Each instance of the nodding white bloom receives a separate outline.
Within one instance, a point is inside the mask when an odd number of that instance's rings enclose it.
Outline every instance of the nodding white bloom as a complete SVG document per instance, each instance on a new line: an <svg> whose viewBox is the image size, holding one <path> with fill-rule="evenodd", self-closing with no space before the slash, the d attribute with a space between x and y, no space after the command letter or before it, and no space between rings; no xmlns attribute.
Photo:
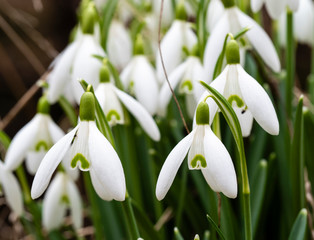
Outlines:
<svg viewBox="0 0 314 240"><path fill-rule="evenodd" d="M293 18L293 22L294 36L295 38L298 42L307 44L313 47L314 43L314 5L313 1L309 0L300 0L300 5L297 11L294 13ZM279 36L280 44L283 46L287 45L286 44L286 14L282 13L279 19Z"/></svg>
<svg viewBox="0 0 314 240"><path fill-rule="evenodd" d="M35 174L42 159L49 149L55 143L64 136L64 133L59 126L54 123L49 114L49 104L46 98L42 97L38 103L38 112L31 121L22 128L14 137L8 149L5 159L5 164L8 169L12 171L16 169L22 162L26 157L26 166L29 173L34 175Z"/></svg>
<svg viewBox="0 0 314 240"><path fill-rule="evenodd" d="M165 67L167 74L171 74L172 71L180 64L182 60L184 55L183 48L188 48L186 49L191 50L193 46L197 43L197 39L195 34L191 28L191 23L187 22L183 20L176 19L172 24L170 28L163 38L160 45L161 50ZM158 80L163 83L165 78L159 51L157 51L156 56L156 67Z"/></svg>
<svg viewBox="0 0 314 240"><path fill-rule="evenodd" d="M203 80L203 72L204 70L199 58L195 56L189 56L186 60L175 69L169 76L169 82L174 90L178 85L179 89L179 93L185 94L186 103L189 116L193 117L196 108L197 102L204 90L198 81ZM172 96L170 89L167 82L165 82L162 87L160 92L159 99L159 113L162 117L166 114L167 108Z"/></svg>
<svg viewBox="0 0 314 240"><path fill-rule="evenodd" d="M108 57L110 60L118 70L122 70L128 64L131 59L132 53L132 43L131 38L129 33L125 27L121 22L113 20L110 25L108 36L107 45L107 49Z"/></svg>
<svg viewBox="0 0 314 240"><path fill-rule="evenodd" d="M3 193L6 199L7 204L8 204L13 211L20 217L23 213L23 202L22 193L18 182L16 178L12 172L5 166L1 160L0 161L0 186L2 187ZM1 195L1 190L0 193Z"/></svg>
<svg viewBox="0 0 314 240"><path fill-rule="evenodd" d="M136 54L122 72L120 78L124 86L124 89L128 89L145 108L151 115L155 114L157 110L157 105L159 88L158 84L155 70L152 66L147 58L144 54L142 39L138 36L135 44L135 48Z"/></svg>
<svg viewBox="0 0 314 240"><path fill-rule="evenodd" d="M235 198L237 195L237 183L235 170L230 156L225 147L212 131L209 124L209 108L206 102L201 102L198 106L196 112L196 126L193 131L180 141L170 153L165 161L158 178L156 189L156 195L158 200L162 200L165 196L169 189L179 168L188 153L188 166L190 170L200 169L208 184L214 191L221 192L229 198Z"/></svg>
<svg viewBox="0 0 314 240"><path fill-rule="evenodd" d="M269 13L270 17L274 19L278 19L281 14L283 13L287 6L294 11L297 11L299 7L299 4L300 0L251 0L251 8L253 12L255 12L259 11L262 7L263 4L265 3L266 8L268 13Z"/></svg>
<svg viewBox="0 0 314 240"><path fill-rule="evenodd" d="M278 72L280 71L280 62L277 53L273 44L271 40L265 31L251 18L239 10L236 6L232 5L233 6L227 6L223 15L219 21L216 25L207 41L204 56L204 62L205 74L212 80L213 75L216 63L223 48L224 40L226 36L229 32L233 34L237 33L243 29L248 27L251 29L243 35L248 38L251 45L253 46L264 61L273 71Z"/></svg>
<svg viewBox="0 0 314 240"><path fill-rule="evenodd" d="M74 169L78 168L83 171L90 171L91 180L97 194L104 200L110 200L114 199L120 201L124 201L126 191L125 180L122 166L119 158L113 147L98 129L95 122L95 101L92 93L87 92L82 95L80 106L80 122L76 127L57 142L48 152L45 156L40 165L34 179L31 191L31 195L33 199L38 198L46 189L53 173L65 155L69 152L69 159L68 164Z"/></svg>
<svg viewBox="0 0 314 240"><path fill-rule="evenodd" d="M161 21L162 26L164 26L165 27L170 25L174 18L172 1L166 0L167 1L163 1L163 9ZM162 0L152 0L152 6L155 16L159 19L161 7Z"/></svg>
<svg viewBox="0 0 314 240"><path fill-rule="evenodd" d="M226 53L227 65L223 71L210 85L224 96L232 106L239 120L241 127L243 137L249 136L252 128L253 121L253 117L265 131L273 135L279 135L279 124L275 110L271 101L265 90L261 87L257 81L248 74L245 71L239 63L240 58L239 53L239 46L235 40L230 40L227 44ZM206 100L213 110L211 116L211 123L218 107L211 98ZM201 99L203 99L209 94L205 92Z"/></svg>
<svg viewBox="0 0 314 240"><path fill-rule="evenodd" d="M160 133L158 128L154 120L147 110L137 101L132 97L122 91L118 89L109 81L109 76L106 72L101 78L101 82L95 92L95 94L103 110L110 125L112 126L116 124L124 124L124 116L123 109L121 103L126 107L128 111L132 114L139 123L143 129L153 140L158 141L160 140ZM102 75L102 71L107 72L107 71L106 68L102 68L100 76Z"/></svg>
<svg viewBox="0 0 314 240"><path fill-rule="evenodd" d="M43 226L49 231L57 228L62 225L67 209L70 209L70 213L72 217L72 222L75 229L77 230L82 227L83 214L82 213L82 203L79 191L71 178L64 173L59 172L52 181L46 193L43 201L42 212L42 216Z"/></svg>
<svg viewBox="0 0 314 240"><path fill-rule="evenodd" d="M213 30L215 26L223 14L224 12L224 7L221 1L219 0L211 0L208 5L206 17L206 24L207 30L211 33Z"/></svg>

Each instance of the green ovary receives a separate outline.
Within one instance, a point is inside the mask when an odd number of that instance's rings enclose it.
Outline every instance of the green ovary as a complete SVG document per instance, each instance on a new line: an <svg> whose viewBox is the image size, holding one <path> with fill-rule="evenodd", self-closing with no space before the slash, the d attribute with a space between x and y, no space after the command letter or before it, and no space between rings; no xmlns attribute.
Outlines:
<svg viewBox="0 0 314 240"><path fill-rule="evenodd" d="M244 106L244 102L243 101L239 96L235 95L231 95L228 99L228 102L232 105L233 102L235 101L237 105L238 108L240 108Z"/></svg>
<svg viewBox="0 0 314 240"><path fill-rule="evenodd" d="M204 156L203 156L199 154L198 154L192 159L191 164L192 168L197 169L202 168L206 168L207 166L206 160L205 160Z"/></svg>
<svg viewBox="0 0 314 240"><path fill-rule="evenodd" d="M71 167L74 168L76 167L78 162L80 161L81 163L81 169L86 170L88 170L90 166L90 164L88 160L80 153L77 153L73 159L72 159L71 163Z"/></svg>
<svg viewBox="0 0 314 240"><path fill-rule="evenodd" d="M46 151L50 150L49 149L48 143L43 140L42 140L38 142L37 143L35 147L35 151L38 152L42 149Z"/></svg>
<svg viewBox="0 0 314 240"><path fill-rule="evenodd" d="M110 110L107 115L107 117L106 115L108 121L111 122L113 119L113 121L115 120L119 121L121 118L121 117L118 113L118 112L114 110Z"/></svg>

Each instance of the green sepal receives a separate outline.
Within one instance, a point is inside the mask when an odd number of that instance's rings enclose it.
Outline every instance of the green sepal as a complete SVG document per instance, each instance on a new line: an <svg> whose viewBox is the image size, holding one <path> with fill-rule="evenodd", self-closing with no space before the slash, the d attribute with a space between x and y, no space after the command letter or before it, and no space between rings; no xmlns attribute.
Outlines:
<svg viewBox="0 0 314 240"><path fill-rule="evenodd" d="M226 56L227 64L238 64L240 63L240 59L239 46L236 40L231 40L227 43L226 50Z"/></svg>
<svg viewBox="0 0 314 240"><path fill-rule="evenodd" d="M209 108L207 103L205 102L200 102L198 106L197 105L196 116L196 124L198 125L202 125L209 124Z"/></svg>
<svg viewBox="0 0 314 240"><path fill-rule="evenodd" d="M95 102L94 95L90 92L84 92L82 96L80 102L80 117L81 121L94 121L95 119Z"/></svg>
<svg viewBox="0 0 314 240"><path fill-rule="evenodd" d="M40 113L45 114L49 114L50 110L50 105L46 97L47 96L42 96L39 100L37 106L37 112Z"/></svg>

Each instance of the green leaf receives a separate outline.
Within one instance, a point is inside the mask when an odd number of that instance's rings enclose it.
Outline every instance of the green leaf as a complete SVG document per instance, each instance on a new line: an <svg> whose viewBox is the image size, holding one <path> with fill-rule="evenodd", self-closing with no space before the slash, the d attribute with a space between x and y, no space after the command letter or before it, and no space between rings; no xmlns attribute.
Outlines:
<svg viewBox="0 0 314 240"><path fill-rule="evenodd" d="M216 231L219 235L222 240L225 240L226 239L223 234L222 232L213 219L207 214L207 218L208 220L215 229Z"/></svg>
<svg viewBox="0 0 314 240"><path fill-rule="evenodd" d="M78 117L76 113L74 108L72 106L64 96L61 96L58 101L58 102L66 115L68 117L71 124L74 128L77 124L77 121Z"/></svg>
<svg viewBox="0 0 314 240"><path fill-rule="evenodd" d="M107 50L107 41L110 25L118 4L118 0L109 0L111 1L107 1L107 3L105 7L104 8L102 16L103 16L103 21L101 21L101 30L102 35L101 44L104 49Z"/></svg>
<svg viewBox="0 0 314 240"><path fill-rule="evenodd" d="M253 237L258 227L258 221L261 213L263 201L265 193L266 188L267 176L268 168L268 164L266 160L261 160L253 176L252 183L252 196L251 200L252 212L252 221Z"/></svg>
<svg viewBox="0 0 314 240"><path fill-rule="evenodd" d="M294 223L291 231L289 236L289 240L303 240L305 236L307 223L307 210L303 208L299 213Z"/></svg>
<svg viewBox="0 0 314 240"><path fill-rule="evenodd" d="M9 149L8 148L10 144L11 139L10 138L5 132L0 130L0 141L2 145L3 145L5 149Z"/></svg>
<svg viewBox="0 0 314 240"><path fill-rule="evenodd" d="M178 240L184 240L184 239L181 234L178 228L176 227L175 226L174 231L175 239Z"/></svg>

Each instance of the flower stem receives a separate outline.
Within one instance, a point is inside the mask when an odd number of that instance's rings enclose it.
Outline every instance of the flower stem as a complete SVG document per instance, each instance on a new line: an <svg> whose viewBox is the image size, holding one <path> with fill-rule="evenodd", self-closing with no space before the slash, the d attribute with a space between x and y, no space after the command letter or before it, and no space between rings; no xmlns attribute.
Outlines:
<svg viewBox="0 0 314 240"><path fill-rule="evenodd" d="M127 219L127 223L129 228L130 238L135 240L139 238L140 238L139 229L138 231L137 223L135 218L133 209L131 199L128 193L126 193L125 201L123 202L122 203L123 208L125 215Z"/></svg>
<svg viewBox="0 0 314 240"><path fill-rule="evenodd" d="M286 108L287 115L291 120L292 108L292 103L293 89L294 83L295 63L294 57L295 53L294 43L293 32L293 12L289 9L288 9L286 14L287 18L286 33L286 44L287 42L286 51L286 70L287 74L286 83Z"/></svg>

